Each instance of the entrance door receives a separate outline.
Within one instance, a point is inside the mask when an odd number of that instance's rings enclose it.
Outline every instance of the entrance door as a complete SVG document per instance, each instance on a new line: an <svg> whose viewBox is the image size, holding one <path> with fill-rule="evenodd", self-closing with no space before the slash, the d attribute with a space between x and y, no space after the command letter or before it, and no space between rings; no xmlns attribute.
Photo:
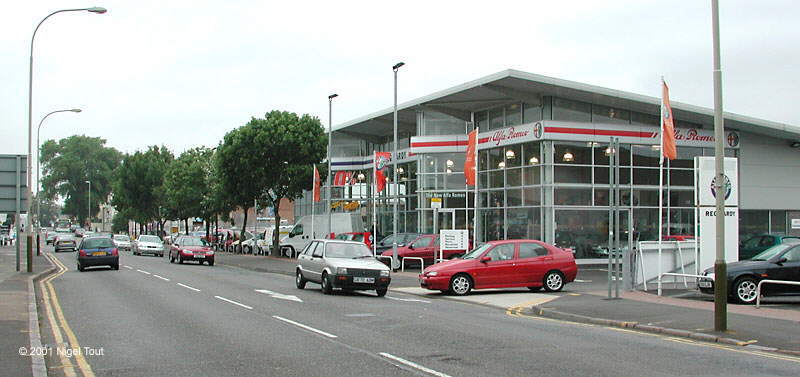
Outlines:
<svg viewBox="0 0 800 377"><path fill-rule="evenodd" d="M436 226L435 231L437 232L443 229L456 229L455 224L456 219L455 216L456 209L439 209L437 214L435 216Z"/></svg>

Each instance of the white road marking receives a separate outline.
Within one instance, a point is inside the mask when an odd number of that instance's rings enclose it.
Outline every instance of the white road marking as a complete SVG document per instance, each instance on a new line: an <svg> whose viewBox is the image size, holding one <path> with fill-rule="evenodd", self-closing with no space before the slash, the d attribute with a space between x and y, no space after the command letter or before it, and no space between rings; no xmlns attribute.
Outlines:
<svg viewBox="0 0 800 377"><path fill-rule="evenodd" d="M200 289L197 289L193 287L186 285L185 285L181 283L177 283L177 285L181 286L188 289L198 292L200 292Z"/></svg>
<svg viewBox="0 0 800 377"><path fill-rule="evenodd" d="M451 377L451 376L420 365L415 363L393 355L384 352L380 352L379 355L414 368L429 374L439 377Z"/></svg>
<svg viewBox="0 0 800 377"><path fill-rule="evenodd" d="M170 279L163 277L159 275L154 274L153 276L159 279L166 281L170 281Z"/></svg>
<svg viewBox="0 0 800 377"><path fill-rule="evenodd" d="M125 265L122 267L129 269L133 269L131 266Z"/></svg>
<svg viewBox="0 0 800 377"><path fill-rule="evenodd" d="M220 296L213 296L216 298L230 303L247 309L252 311L253 307L225 298Z"/></svg>
<svg viewBox="0 0 800 377"><path fill-rule="evenodd" d="M137 271L145 274L149 275L152 273L149 273L149 272L138 269L137 270Z"/></svg>
<svg viewBox="0 0 800 377"><path fill-rule="evenodd" d="M415 302L430 303L430 301L418 299L408 298L402 298L387 296L385 296L385 298L398 301L411 302Z"/></svg>
<svg viewBox="0 0 800 377"><path fill-rule="evenodd" d="M579 283L590 283L593 281L591 280L587 280L575 279L574 282Z"/></svg>
<svg viewBox="0 0 800 377"><path fill-rule="evenodd" d="M267 290L261 290L257 289L254 291L261 293L267 294L274 298L292 301L299 302L303 302L302 299L298 298L297 296L291 295L287 295Z"/></svg>
<svg viewBox="0 0 800 377"><path fill-rule="evenodd" d="M271 316L276 319L296 326L330 338L337 338L337 336L320 330L314 328L288 319L275 315Z"/></svg>

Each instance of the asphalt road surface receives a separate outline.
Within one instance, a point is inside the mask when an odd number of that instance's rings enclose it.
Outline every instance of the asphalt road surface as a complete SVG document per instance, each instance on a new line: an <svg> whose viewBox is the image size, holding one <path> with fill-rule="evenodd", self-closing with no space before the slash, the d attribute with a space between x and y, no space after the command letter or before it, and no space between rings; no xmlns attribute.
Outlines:
<svg viewBox="0 0 800 377"><path fill-rule="evenodd" d="M799 376L799 358L599 326L570 323L522 315L517 312L439 298L427 299L391 290L384 299L370 292L324 296L317 285L309 282L305 290L297 290L291 276L256 272L218 265L172 264L165 258L124 254L120 257L121 270L95 269L80 273L75 268L75 253L60 253L55 255L69 270L51 280L64 322L54 315L57 329L86 349L83 360L51 354L46 358L51 376L400 376L420 375L451 376ZM47 307L41 305L43 344L58 344L47 317Z"/></svg>

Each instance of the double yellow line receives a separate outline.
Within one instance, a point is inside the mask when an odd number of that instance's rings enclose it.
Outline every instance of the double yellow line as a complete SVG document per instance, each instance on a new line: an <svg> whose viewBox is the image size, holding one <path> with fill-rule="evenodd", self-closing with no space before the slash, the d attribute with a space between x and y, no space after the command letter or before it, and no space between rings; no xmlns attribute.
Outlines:
<svg viewBox="0 0 800 377"><path fill-rule="evenodd" d="M74 333L71 329L66 320L63 313L56 293L51 281L63 274L69 269L57 258L48 252L45 256L57 267L58 271L43 279L39 282L44 302L45 311L51 327L56 344L53 352L59 356L64 372L67 377L77 377L75 366L70 358L64 351L65 348L77 349L83 351ZM75 363L84 377L95 377L91 367L86 360L82 352L75 352L73 356ZM68 342L63 341L65 333ZM61 349L61 353L56 349Z"/></svg>

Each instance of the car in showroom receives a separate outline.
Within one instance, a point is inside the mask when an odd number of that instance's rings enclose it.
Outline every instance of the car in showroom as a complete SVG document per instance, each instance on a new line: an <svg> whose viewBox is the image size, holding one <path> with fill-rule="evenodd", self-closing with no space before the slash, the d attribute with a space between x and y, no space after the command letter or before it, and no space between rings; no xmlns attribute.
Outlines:
<svg viewBox="0 0 800 377"><path fill-rule="evenodd" d="M215 254L210 243L203 238L196 236L178 236L171 245L168 256L170 263L177 263L182 264L186 261L196 261L201 265L206 262L209 266L214 266Z"/></svg>
<svg viewBox="0 0 800 377"><path fill-rule="evenodd" d="M362 242L347 241L326 239L318 239L309 243L298 256L298 263L296 269L296 285L298 289L303 289L307 282L311 282L321 284L323 294L331 294L336 287L345 291L362 290L375 290L379 297L383 297L387 292L391 279L389 267L378 261L374 256L371 250Z"/></svg>
<svg viewBox="0 0 800 377"><path fill-rule="evenodd" d="M59 233L53 243L55 252L65 251L73 251L77 250L77 239L73 234L69 233Z"/></svg>
<svg viewBox="0 0 800 377"><path fill-rule="evenodd" d="M422 258L424 265L432 264L435 259L452 259L457 258L465 254L466 250L445 250L440 252L440 247L439 236L434 234L421 234L416 238L402 246L398 245L398 256L399 260L409 257L418 258ZM390 248L380 254L385 257L391 257L394 251ZM387 258L382 260L386 263L389 263ZM414 263L418 264L418 260L414 259Z"/></svg>
<svg viewBox="0 0 800 377"><path fill-rule="evenodd" d="M757 288L760 281L766 279L800 282L800 240L785 240L784 243L771 247L749 259L727 264L727 273L728 295L730 300L744 304L755 304L759 295ZM761 292L762 296L800 295L800 286L779 284L763 284ZM699 278L697 283L700 291L707 294L714 294L714 283L717 278L713 267L705 270L703 274L707 279Z"/></svg>
<svg viewBox="0 0 800 377"><path fill-rule="evenodd" d="M486 243L465 254L462 258L443 262L427 267L419 277L420 286L425 289L436 290L457 295L465 295L474 289L526 287L533 292L543 288L549 292L561 291L566 284L575 280L578 269L572 252L537 240L499 240Z"/></svg>
<svg viewBox="0 0 800 377"><path fill-rule="evenodd" d="M118 234L113 236L113 241L119 250L126 250L130 251L132 249L132 245L130 237L126 235L120 234Z"/></svg>
<svg viewBox="0 0 800 377"><path fill-rule="evenodd" d="M752 236L741 243L739 247L739 261L753 258L756 255L773 246L781 244L787 241L800 241L800 236L773 233L771 234L759 234Z"/></svg>
<svg viewBox="0 0 800 377"><path fill-rule="evenodd" d="M389 235L385 237L376 243L375 247L377 255L381 255L384 251L393 249L393 243L396 238L398 247L402 247L423 235L423 233L398 233L395 235Z"/></svg>
<svg viewBox="0 0 800 377"><path fill-rule="evenodd" d="M118 249L110 237L100 236L84 237L81 241L78 251L76 261L78 271L84 271L87 267L102 266L108 266L112 269L119 270L119 256Z"/></svg>
<svg viewBox="0 0 800 377"><path fill-rule="evenodd" d="M150 254L156 256L163 257L165 252L164 249L164 245L162 241L158 236L152 235L140 235L138 239L133 243L133 254L136 255Z"/></svg>

